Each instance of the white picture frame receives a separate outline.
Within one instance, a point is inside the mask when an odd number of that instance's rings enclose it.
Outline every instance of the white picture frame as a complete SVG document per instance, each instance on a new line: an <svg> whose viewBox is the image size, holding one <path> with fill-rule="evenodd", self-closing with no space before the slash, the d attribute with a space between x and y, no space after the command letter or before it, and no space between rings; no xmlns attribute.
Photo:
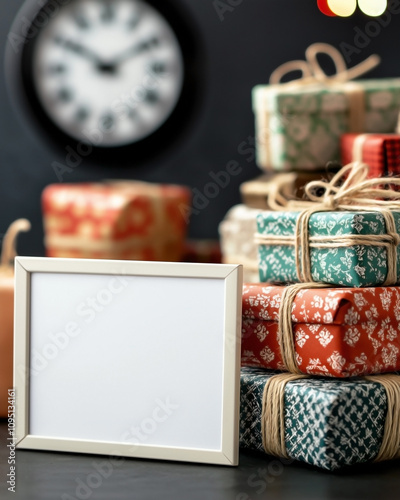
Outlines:
<svg viewBox="0 0 400 500"><path fill-rule="evenodd" d="M242 267L238 265L175 263L27 257L16 257L15 264L14 384L16 393L16 448L99 454L114 456L232 465L238 465Z"/></svg>

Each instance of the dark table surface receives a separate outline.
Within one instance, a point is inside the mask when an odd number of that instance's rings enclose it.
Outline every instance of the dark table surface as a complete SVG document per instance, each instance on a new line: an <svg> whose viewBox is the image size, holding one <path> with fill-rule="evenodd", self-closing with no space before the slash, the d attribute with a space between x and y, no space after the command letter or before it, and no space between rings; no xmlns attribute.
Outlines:
<svg viewBox="0 0 400 500"><path fill-rule="evenodd" d="M224 500L305 499L309 500L340 499L400 500L400 460L396 461L352 467L335 473L325 471L295 462L290 463L271 457L241 452L239 467L231 467L130 459L122 459L118 465L111 465L106 456L43 452L38 451L16 450L16 494L7 491L7 474L9 473L7 439L7 422L0 419L0 467L1 481L0 498L36 500L98 500L152 499L172 500L189 499Z"/></svg>

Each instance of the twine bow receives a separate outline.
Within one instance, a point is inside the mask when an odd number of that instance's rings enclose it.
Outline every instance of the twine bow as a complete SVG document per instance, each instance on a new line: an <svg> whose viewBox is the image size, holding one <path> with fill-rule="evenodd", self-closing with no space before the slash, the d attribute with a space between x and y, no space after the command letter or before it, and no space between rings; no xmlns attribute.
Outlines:
<svg viewBox="0 0 400 500"><path fill-rule="evenodd" d="M330 181L322 180L309 182L305 187L305 194L312 204L318 203L330 210L364 210L375 209L377 204L387 209L400 210L400 192L382 187L385 183L400 186L400 178L389 177L383 178L368 178L369 168L367 164L360 162L353 162L341 168L333 177Z"/></svg>
<svg viewBox="0 0 400 500"><path fill-rule="evenodd" d="M271 75L270 80L270 84L279 84L283 76L293 71L300 70L302 74L301 78L289 82L286 84L293 84L332 83L343 82L358 78L375 67L380 63L380 57L374 54L370 56L362 62L352 68L348 69L345 61L341 53L334 47L325 43L316 43L309 46L306 50L305 55L306 59L289 61L276 68ZM334 64L336 72L330 76L325 73L318 62L317 57L318 54L324 54L329 56Z"/></svg>
<svg viewBox="0 0 400 500"><path fill-rule="evenodd" d="M272 210L288 210L292 211L301 210L297 219L294 237L274 235L256 235L256 243L267 245L295 245L295 261L298 278L300 282L313 282L310 259L310 248L324 248L347 247L357 245L370 245L384 247L387 252L387 275L383 286L397 284L397 248L400 243L400 237L397 231L394 217L391 210L400 211L400 192L392 189L385 189L382 185L389 184L400 187L400 178L385 177L368 179L369 165L359 162L355 162L345 166L329 181L312 181L305 186L305 194L309 200L290 200L286 202L281 197L273 199L271 194L268 198L268 203ZM369 235L357 234L347 235L309 236L309 222L311 215L317 212L341 210L356 211L376 211L383 215L386 227L386 234L373 234Z"/></svg>

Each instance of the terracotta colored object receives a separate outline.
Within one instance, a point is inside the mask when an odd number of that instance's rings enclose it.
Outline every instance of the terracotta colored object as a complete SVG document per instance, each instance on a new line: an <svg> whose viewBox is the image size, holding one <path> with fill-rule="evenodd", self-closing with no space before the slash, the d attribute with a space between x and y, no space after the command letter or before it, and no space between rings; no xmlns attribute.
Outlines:
<svg viewBox="0 0 400 500"><path fill-rule="evenodd" d="M112 181L100 183L60 184L49 185L42 193L42 206L44 222L46 254L51 257L63 257L174 261L180 261L184 252L184 245L187 229L187 223L184 215L190 207L191 193L188 188L181 186L152 184L133 181Z"/></svg>
<svg viewBox="0 0 400 500"><path fill-rule="evenodd" d="M16 254L15 249L15 240L16 236L19 231L27 231L30 227L30 223L24 219L19 219L10 226L3 240L0 270L0 417L6 417L8 413L7 409L8 405L8 390L13 387L13 329L14 297L14 275L13 260Z"/></svg>
<svg viewBox="0 0 400 500"><path fill-rule="evenodd" d="M292 311L292 326L297 362L300 371L305 374L328 376L338 378L396 371L400 370L400 335L398 327L398 321L400 317L400 287L345 288L336 288L306 289L299 292L294 301ZM249 366L286 371L280 350L278 335L278 321L280 304L284 286L272 286L265 284L249 284L244 286L243 293L242 350L242 366Z"/></svg>

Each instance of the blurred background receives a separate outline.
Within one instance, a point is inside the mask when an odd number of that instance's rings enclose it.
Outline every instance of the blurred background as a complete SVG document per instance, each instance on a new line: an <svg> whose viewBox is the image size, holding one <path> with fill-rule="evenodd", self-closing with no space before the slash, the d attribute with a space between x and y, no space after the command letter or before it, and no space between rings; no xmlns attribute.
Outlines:
<svg viewBox="0 0 400 500"><path fill-rule="evenodd" d="M398 53L400 38L400 1L391 0L385 15L378 18L368 17L359 10L347 18L325 16L319 9L316 0L164 0L164 5L178 11L188 60L189 79L187 101L172 130L151 142L140 153L114 151L108 155L87 155L73 171L63 174L63 182L71 183L114 178L181 184L189 187L194 194L203 193L213 174L226 170L229 165L238 165L227 186L219 189L217 196L207 198L208 203L190 216L188 237L198 239L218 239L218 226L228 209L240 201L239 184L262 173L254 161L254 119L251 102L251 90L255 85L268 82L271 72L282 63L295 59L304 59L305 49L314 42L326 42L341 50L350 68L375 53L382 57L381 65L368 74L368 78L400 76L400 57ZM48 185L60 182L52 165L56 162L65 163L68 142L53 141L49 130L35 118L18 92L15 69L19 63L19 54L13 51L5 63L5 53L13 22L23 2L0 0L1 7L0 26L1 77L0 82L0 236L16 218L25 217L31 221L33 230L20 236L19 253L25 255L44 255L42 217L40 199L43 189ZM329 61L321 60L328 72L332 70ZM10 95L6 82L12 91Z"/></svg>

